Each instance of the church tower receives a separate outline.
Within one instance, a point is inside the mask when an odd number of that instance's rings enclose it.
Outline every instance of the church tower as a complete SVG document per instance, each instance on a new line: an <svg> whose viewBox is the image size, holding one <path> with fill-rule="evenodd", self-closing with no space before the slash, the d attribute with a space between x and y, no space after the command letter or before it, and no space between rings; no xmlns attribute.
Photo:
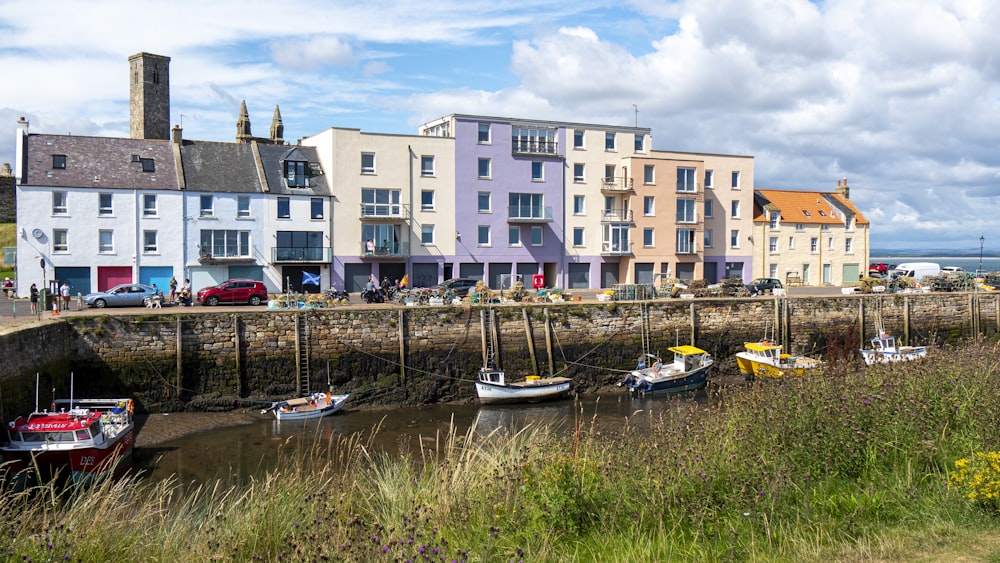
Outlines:
<svg viewBox="0 0 1000 563"><path fill-rule="evenodd" d="M283 124L281 118L279 107L276 105L273 115L270 133L270 137L272 142L279 145L284 143L283 136Z"/></svg>
<svg viewBox="0 0 1000 563"><path fill-rule="evenodd" d="M249 143L252 139L251 126L245 101L244 99L241 103L240 112L236 126L236 142Z"/></svg>
<svg viewBox="0 0 1000 563"><path fill-rule="evenodd" d="M142 52L129 56L130 70L130 136L134 139L151 139L170 140L170 130L169 57Z"/></svg>

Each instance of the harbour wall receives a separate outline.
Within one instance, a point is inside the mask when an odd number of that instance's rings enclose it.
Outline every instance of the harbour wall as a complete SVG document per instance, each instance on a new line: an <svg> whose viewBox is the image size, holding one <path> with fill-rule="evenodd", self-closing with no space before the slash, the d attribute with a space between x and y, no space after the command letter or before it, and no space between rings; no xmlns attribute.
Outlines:
<svg viewBox="0 0 1000 563"><path fill-rule="evenodd" d="M41 404L70 395L70 372L76 397L132 396L145 411L223 410L253 406L330 386L337 392L352 392L351 405L407 405L475 399L473 377L485 358L487 326L498 327L497 359L512 376L557 374L573 378L578 392L594 392L617 383L644 350L669 356L670 345L694 343L716 357L716 375L737 375L734 356L748 342L767 336L794 354L825 358L833 369L851 369L859 363L857 350L874 334L876 319L881 318L887 331L911 344L945 345L978 335L992 336L1000 329L1000 295L978 292L781 298L672 300L478 306L313 309L224 312L162 310L164 314L77 316L0 336L0 405L4 413L21 412L34 406L36 373L41 381Z"/></svg>

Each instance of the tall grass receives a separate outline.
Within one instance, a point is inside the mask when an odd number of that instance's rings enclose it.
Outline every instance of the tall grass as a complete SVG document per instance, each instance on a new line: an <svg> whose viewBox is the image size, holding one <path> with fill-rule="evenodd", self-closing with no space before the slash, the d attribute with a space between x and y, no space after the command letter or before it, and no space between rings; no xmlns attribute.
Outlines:
<svg viewBox="0 0 1000 563"><path fill-rule="evenodd" d="M193 486L173 481L150 484L137 479L103 483L68 499L43 490L0 495L0 517L4 531L0 552L8 558L126 561L144 560L547 561L746 561L909 560L917 556L948 559L968 546L997 558L996 543L980 540L1000 536L996 518L947 486L954 461L978 451L1000 449L1000 392L997 348L978 342L961 349L942 351L920 363L876 367L844 375L760 382L748 387L718 388L711 407L695 404L635 415L613 432L599 427L581 411L572 431L544 427L442 434L392 453L376 449L360 434L319 441L307 452L290 454L281 468L247 484Z"/></svg>

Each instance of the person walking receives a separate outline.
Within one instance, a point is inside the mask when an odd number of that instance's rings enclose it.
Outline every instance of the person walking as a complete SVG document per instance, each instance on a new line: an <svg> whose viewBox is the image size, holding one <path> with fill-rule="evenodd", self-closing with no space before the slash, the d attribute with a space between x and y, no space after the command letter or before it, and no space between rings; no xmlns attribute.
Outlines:
<svg viewBox="0 0 1000 563"><path fill-rule="evenodd" d="M31 314L38 314L39 291L36 284L32 283L29 290L30 306Z"/></svg>
<svg viewBox="0 0 1000 563"><path fill-rule="evenodd" d="M70 298L70 287L68 282L64 281L60 287L60 294L62 298L61 309L65 311L69 310Z"/></svg>
<svg viewBox="0 0 1000 563"><path fill-rule="evenodd" d="M175 300L178 284L176 277L173 275L169 283L169 299L172 304Z"/></svg>

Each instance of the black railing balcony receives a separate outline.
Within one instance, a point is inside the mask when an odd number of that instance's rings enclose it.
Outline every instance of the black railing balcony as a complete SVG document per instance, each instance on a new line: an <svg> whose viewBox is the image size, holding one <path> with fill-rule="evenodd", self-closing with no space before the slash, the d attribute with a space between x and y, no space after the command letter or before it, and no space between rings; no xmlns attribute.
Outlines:
<svg viewBox="0 0 1000 563"><path fill-rule="evenodd" d="M526 139L514 138L512 141L512 153L517 154L533 154L554 155L558 155L558 143L555 141L551 141L532 139Z"/></svg>
<svg viewBox="0 0 1000 563"><path fill-rule="evenodd" d="M409 206L404 204L395 203L391 204L387 203L361 203L361 219L370 221L373 220L383 221L387 220L392 221L407 221L410 217Z"/></svg>
<svg viewBox="0 0 1000 563"><path fill-rule="evenodd" d="M538 207L513 205L508 207L508 223L544 223L553 221L552 210L552 206Z"/></svg>
<svg viewBox="0 0 1000 563"><path fill-rule="evenodd" d="M601 221L604 223L629 223L633 222L633 211L629 209L604 209L602 212Z"/></svg>
<svg viewBox="0 0 1000 563"><path fill-rule="evenodd" d="M632 178L620 177L609 177L607 178L602 178L602 184L601 191L607 193L630 193L634 191Z"/></svg>
<svg viewBox="0 0 1000 563"><path fill-rule="evenodd" d="M332 262L332 247L272 247L271 260L274 263L328 263Z"/></svg>
<svg viewBox="0 0 1000 563"><path fill-rule="evenodd" d="M360 243L360 252L359 256L363 258L406 258L410 256L409 246L409 242L396 242L384 241L378 244L365 242Z"/></svg>

